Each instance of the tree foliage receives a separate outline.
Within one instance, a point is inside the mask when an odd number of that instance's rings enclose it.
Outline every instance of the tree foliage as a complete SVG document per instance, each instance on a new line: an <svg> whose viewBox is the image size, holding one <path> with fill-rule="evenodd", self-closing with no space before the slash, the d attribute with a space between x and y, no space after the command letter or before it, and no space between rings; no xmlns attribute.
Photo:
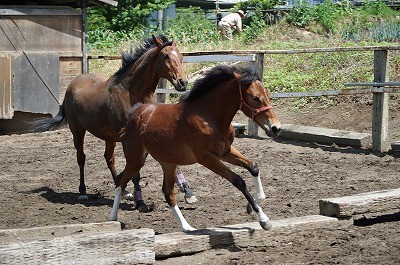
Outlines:
<svg viewBox="0 0 400 265"><path fill-rule="evenodd" d="M93 30L97 29L128 32L138 31L148 26L148 18L152 11L166 9L171 4L175 2L175 0L118 0L118 6L116 7L109 6L89 8L88 11L88 17L90 21L89 30Z"/></svg>

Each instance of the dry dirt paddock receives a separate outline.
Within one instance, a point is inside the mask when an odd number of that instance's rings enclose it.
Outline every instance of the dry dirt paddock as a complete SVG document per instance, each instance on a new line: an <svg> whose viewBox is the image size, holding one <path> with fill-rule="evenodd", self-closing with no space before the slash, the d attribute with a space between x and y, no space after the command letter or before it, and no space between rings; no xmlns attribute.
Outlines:
<svg viewBox="0 0 400 265"><path fill-rule="evenodd" d="M79 173L70 131L65 128L54 132L0 136L0 203L0 229L33 227L50 225L97 222L106 221L112 205L114 188L110 173L103 158L104 143L89 134L86 138L85 149L87 158L86 171L89 201L78 202ZM318 199L336 197L371 191L400 187L400 166L398 156L390 152L381 154L367 150L280 139L265 138L262 134L260 138L236 137L234 144L243 154L258 162L262 175L262 181L268 197L261 205L270 219L278 219L315 214L319 214ZM327 228L289 229L280 235L270 239L268 244L244 248L229 247L205 252L194 255L156 261L160 264L393 264L400 264L400 219L397 214L392 219L366 226L356 226L350 221L339 222ZM256 215L246 215L246 200L231 184L198 164L181 168L200 202L192 206L184 204L182 193L178 194L179 204L185 217L193 227L202 228L257 221ZM149 227L157 233L177 232L179 228L161 193L162 175L161 168L150 156L142 172L143 195L148 204L152 204L154 211L140 214L129 201L122 201L118 217L126 229ZM340 106L333 109L347 113L336 112L334 116L327 111L313 107L302 112L286 110L278 101L276 108L282 123L303 122L303 125L315 125L316 119L326 127L333 126L337 129L338 117L352 116L351 107ZM229 166L236 172L242 175L253 192L252 176L241 168ZM361 123L352 123L353 128L361 132L368 130L368 121L359 114ZM116 163L118 171L123 169L124 161L120 144L116 150ZM235 119L240 122L247 120L239 113ZM369 108L368 102L361 102L359 106ZM342 122L343 129L350 127ZM391 119L396 119L398 110Z"/></svg>

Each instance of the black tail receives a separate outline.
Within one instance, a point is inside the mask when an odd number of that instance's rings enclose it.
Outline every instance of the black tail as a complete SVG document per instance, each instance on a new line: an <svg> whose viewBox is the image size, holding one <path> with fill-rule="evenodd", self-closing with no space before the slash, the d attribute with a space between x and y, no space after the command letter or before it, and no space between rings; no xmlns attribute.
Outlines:
<svg viewBox="0 0 400 265"><path fill-rule="evenodd" d="M60 111L58 113L55 117L47 118L41 118L33 119L35 120L29 122L30 126L30 129L34 132L38 132L51 131L55 129L61 125L63 123L67 121L65 113L64 101L63 103L60 107Z"/></svg>

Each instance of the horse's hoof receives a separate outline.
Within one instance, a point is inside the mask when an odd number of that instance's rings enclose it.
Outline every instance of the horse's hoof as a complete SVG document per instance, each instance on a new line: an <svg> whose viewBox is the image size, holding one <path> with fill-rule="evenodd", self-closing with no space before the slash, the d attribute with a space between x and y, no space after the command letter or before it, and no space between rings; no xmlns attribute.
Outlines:
<svg viewBox="0 0 400 265"><path fill-rule="evenodd" d="M182 228L183 233L184 232L187 232L196 231L197 229L190 226L188 227Z"/></svg>
<svg viewBox="0 0 400 265"><path fill-rule="evenodd" d="M151 208L142 201L138 201L137 203L136 201L136 208L139 212L144 213L150 212L154 209Z"/></svg>
<svg viewBox="0 0 400 265"><path fill-rule="evenodd" d="M133 194L128 192L125 193L125 191L123 195L125 199L130 201L134 201L135 198Z"/></svg>
<svg viewBox="0 0 400 265"><path fill-rule="evenodd" d="M89 196L85 194L83 195L79 195L78 197L78 201L86 201L90 198L87 197Z"/></svg>
<svg viewBox="0 0 400 265"><path fill-rule="evenodd" d="M253 209L251 205L250 204L249 202L246 207L246 210L247 214L251 214L253 211Z"/></svg>
<svg viewBox="0 0 400 265"><path fill-rule="evenodd" d="M265 230L270 230L272 227L272 223L269 219L268 221L261 221L259 222L261 227Z"/></svg>
<svg viewBox="0 0 400 265"><path fill-rule="evenodd" d="M264 194L258 194L257 196L257 200L260 201L262 201L266 199L266 195Z"/></svg>
<svg viewBox="0 0 400 265"><path fill-rule="evenodd" d="M184 198L186 203L189 204L193 204L199 201L198 200L196 197L197 196L192 195L194 196L188 197L185 196Z"/></svg>

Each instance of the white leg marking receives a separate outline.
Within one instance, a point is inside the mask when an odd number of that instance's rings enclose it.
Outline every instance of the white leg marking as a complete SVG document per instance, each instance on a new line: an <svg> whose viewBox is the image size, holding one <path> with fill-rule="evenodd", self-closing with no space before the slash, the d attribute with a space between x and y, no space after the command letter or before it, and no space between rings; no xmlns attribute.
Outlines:
<svg viewBox="0 0 400 265"><path fill-rule="evenodd" d="M259 222L261 226L264 230L268 230L272 228L272 225L270 220L267 215L263 212L262 208L258 205L257 206L259 211L258 212L259 218Z"/></svg>
<svg viewBox="0 0 400 265"><path fill-rule="evenodd" d="M260 177L260 171L258 175L258 176L253 178L255 188L256 192L256 199L259 204L261 202L259 201L265 200L266 196L264 192Z"/></svg>
<svg viewBox="0 0 400 265"><path fill-rule="evenodd" d="M134 201L134 195L127 190L124 190L123 195L123 197L127 200Z"/></svg>
<svg viewBox="0 0 400 265"><path fill-rule="evenodd" d="M183 216L178 206L179 205L175 205L172 209L174 217L178 220L180 226L182 231L184 232L188 231L192 231L196 230L196 229L190 226Z"/></svg>
<svg viewBox="0 0 400 265"><path fill-rule="evenodd" d="M114 200L113 207L109 216L109 220L111 221L115 221L117 220L117 216L119 205L121 198L122 190L120 186L115 189L115 195Z"/></svg>

